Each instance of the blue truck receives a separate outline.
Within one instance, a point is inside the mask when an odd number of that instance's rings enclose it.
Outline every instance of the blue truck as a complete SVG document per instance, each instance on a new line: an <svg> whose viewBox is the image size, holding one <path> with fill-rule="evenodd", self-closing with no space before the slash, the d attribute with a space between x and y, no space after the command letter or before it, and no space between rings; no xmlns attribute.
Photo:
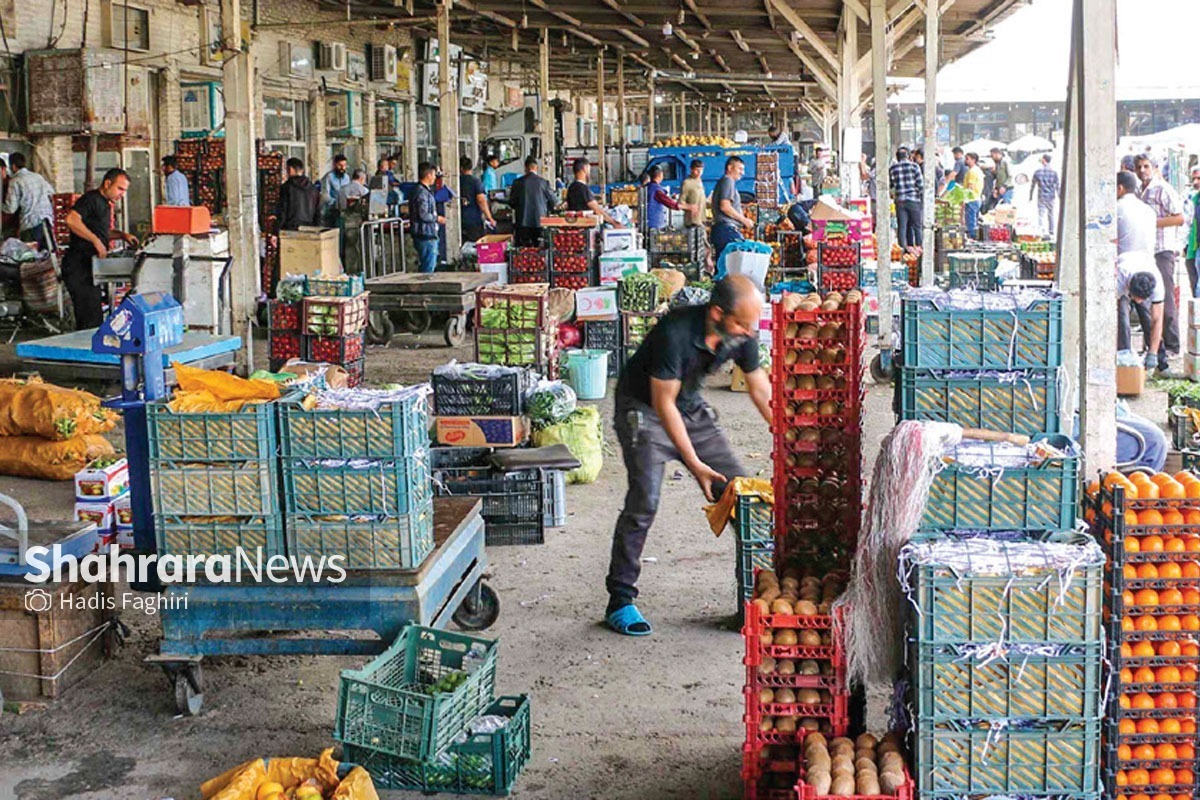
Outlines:
<svg viewBox="0 0 1200 800"><path fill-rule="evenodd" d="M717 182L724 174L726 161L731 156L739 156L745 162L745 172L737 187L744 201L752 201L756 195L755 186L759 153L778 153L780 203L791 200L791 188L795 172L795 156L791 145L770 145L766 146L744 145L728 148L715 145L651 148L648 156L647 169L657 165L663 169L662 185L669 191L677 195L683 181L689 174L691 160L698 159L704 162L702 177L706 191L711 193Z"/></svg>

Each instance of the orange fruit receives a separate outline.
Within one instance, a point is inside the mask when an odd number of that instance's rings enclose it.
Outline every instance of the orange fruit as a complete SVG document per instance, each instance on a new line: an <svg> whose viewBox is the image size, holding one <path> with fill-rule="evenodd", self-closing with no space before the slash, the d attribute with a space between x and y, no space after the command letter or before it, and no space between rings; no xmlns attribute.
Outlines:
<svg viewBox="0 0 1200 800"><path fill-rule="evenodd" d="M1186 709L1195 709L1197 705L1197 698L1194 692L1179 692L1176 696L1178 707Z"/></svg>
<svg viewBox="0 0 1200 800"><path fill-rule="evenodd" d="M1190 631L1200 631L1200 616L1193 614L1188 614L1181 617L1181 626L1183 630Z"/></svg>
<svg viewBox="0 0 1200 800"><path fill-rule="evenodd" d="M1162 514L1155 509L1146 509L1138 512L1139 524L1143 526L1159 525L1163 524Z"/></svg>
<svg viewBox="0 0 1200 800"><path fill-rule="evenodd" d="M1159 595L1157 591L1153 589L1142 589L1133 594L1134 604L1141 606L1151 606L1158 605L1160 601Z"/></svg>
<svg viewBox="0 0 1200 800"><path fill-rule="evenodd" d="M1155 708L1155 701L1153 697L1147 693L1140 692L1130 697L1131 707L1138 710L1151 710Z"/></svg>
<svg viewBox="0 0 1200 800"><path fill-rule="evenodd" d="M1179 617L1173 614L1168 614L1161 617L1156 620L1156 626L1155 630L1170 631L1178 631L1182 630L1181 621Z"/></svg>
<svg viewBox="0 0 1200 800"><path fill-rule="evenodd" d="M1180 760L1194 760L1196 751L1194 746L1192 744L1184 743L1176 746L1177 755L1176 757Z"/></svg>
<svg viewBox="0 0 1200 800"><path fill-rule="evenodd" d="M1164 540L1164 552L1184 552L1185 548L1184 541L1179 537L1172 536ZM1167 522L1167 524L1175 525L1176 524L1183 524L1182 518L1177 522ZM1166 520L1167 515L1164 513L1164 520ZM1177 514L1179 512L1167 512Z"/></svg>
<svg viewBox="0 0 1200 800"><path fill-rule="evenodd" d="M1136 724L1134 720L1126 718L1121 718L1118 723L1118 731L1120 734L1131 735L1136 733Z"/></svg>
<svg viewBox="0 0 1200 800"><path fill-rule="evenodd" d="M1101 486L1100 481L1093 481L1087 485L1085 492L1089 497L1093 497L1099 493Z"/></svg>
<svg viewBox="0 0 1200 800"><path fill-rule="evenodd" d="M1121 619L1121 630L1124 632L1132 632L1136 630L1134 619L1127 616Z"/></svg>
<svg viewBox="0 0 1200 800"><path fill-rule="evenodd" d="M1181 645L1181 655L1191 657L1200 656L1200 646L1194 642L1186 642Z"/></svg>
<svg viewBox="0 0 1200 800"><path fill-rule="evenodd" d="M1181 574L1173 577L1194 578L1200 578L1200 564L1194 561L1190 561L1182 564ZM1163 577L1169 577L1164 575Z"/></svg>
<svg viewBox="0 0 1200 800"><path fill-rule="evenodd" d="M1125 694L1119 695L1119 707L1123 709L1129 709L1131 706L1129 696Z"/></svg>
<svg viewBox="0 0 1200 800"><path fill-rule="evenodd" d="M1175 657L1181 655L1181 646L1179 642L1175 641L1163 641L1158 645L1157 655L1165 657Z"/></svg>
<svg viewBox="0 0 1200 800"><path fill-rule="evenodd" d="M1163 499L1182 499L1186 497L1186 492L1184 486L1178 482L1172 479L1168 479L1159 483L1159 496Z"/></svg>
<svg viewBox="0 0 1200 800"><path fill-rule="evenodd" d="M1164 472L1157 472L1150 475L1150 481L1161 487L1163 484L1176 481L1168 474Z"/></svg>
<svg viewBox="0 0 1200 800"><path fill-rule="evenodd" d="M1172 735L1181 733L1181 725L1179 719L1168 718L1161 720L1160 733L1165 734Z"/></svg>
<svg viewBox="0 0 1200 800"><path fill-rule="evenodd" d="M1200 525L1200 509L1189 509L1184 512L1185 525ZM1190 498L1194 489L1197 497L1200 497L1200 482L1188 486L1189 496Z"/></svg>
<svg viewBox="0 0 1200 800"><path fill-rule="evenodd" d="M1159 499L1160 490L1159 486L1147 480L1135 483L1131 482L1125 487L1127 500L1134 499ZM1130 494L1131 488L1136 494Z"/></svg>
<svg viewBox="0 0 1200 800"><path fill-rule="evenodd" d="M1155 699L1155 707L1158 709L1174 709L1179 707L1178 699L1176 695L1170 692L1165 692L1158 695Z"/></svg>
<svg viewBox="0 0 1200 800"><path fill-rule="evenodd" d="M1148 641L1139 641L1133 645L1132 652L1133 656L1141 658L1152 657L1156 655L1153 643Z"/></svg>
<svg viewBox="0 0 1200 800"><path fill-rule="evenodd" d="M1159 593L1159 603L1165 606L1175 606L1184 604L1182 591L1170 587L1170 589L1166 589ZM1178 541L1176 538L1170 541Z"/></svg>
<svg viewBox="0 0 1200 800"><path fill-rule="evenodd" d="M1160 731L1158 720L1151 718L1141 719L1136 721L1136 733L1146 735L1157 735Z"/></svg>
<svg viewBox="0 0 1200 800"><path fill-rule="evenodd" d="M1136 760L1150 760L1155 758L1156 748L1152 745L1146 744L1142 744L1133 748L1133 758Z"/></svg>
<svg viewBox="0 0 1200 800"><path fill-rule="evenodd" d="M1163 666L1153 671L1154 680L1160 683L1172 684L1182 682L1180 669L1174 666Z"/></svg>
<svg viewBox="0 0 1200 800"><path fill-rule="evenodd" d="M1141 667L1134 672L1132 678L1132 682L1139 683L1153 683L1156 679L1156 675L1154 670L1148 667Z"/></svg>
<svg viewBox="0 0 1200 800"><path fill-rule="evenodd" d="M1113 471L1106 474L1103 479L1102 484L1105 488L1111 489L1116 484L1123 483L1129 481L1121 472Z"/></svg>
<svg viewBox="0 0 1200 800"><path fill-rule="evenodd" d="M1126 643L1122 643L1120 647L1120 655L1124 658L1128 658L1133 656L1133 650L1130 644Z"/></svg>
<svg viewBox="0 0 1200 800"><path fill-rule="evenodd" d="M1191 481L1198 480L1196 476L1185 470L1181 470L1172 476L1175 481L1185 484Z"/></svg>
<svg viewBox="0 0 1200 800"><path fill-rule="evenodd" d="M1159 768L1150 773L1150 782L1155 785L1173 785L1175 782L1175 775L1174 770L1165 768Z"/></svg>
<svg viewBox="0 0 1200 800"><path fill-rule="evenodd" d="M1127 553L1136 553L1141 551L1141 541L1136 537L1129 536L1125 540L1124 546Z"/></svg>
<svg viewBox="0 0 1200 800"><path fill-rule="evenodd" d="M1125 564L1122 570L1124 579L1135 579L1138 577L1137 572L1137 567L1132 564Z"/></svg>
<svg viewBox="0 0 1200 800"><path fill-rule="evenodd" d="M1163 743L1151 748L1154 752L1154 757L1163 760L1177 760L1177 749L1173 744L1167 743Z"/></svg>
<svg viewBox="0 0 1200 800"><path fill-rule="evenodd" d="M1187 497L1194 499L1200 497L1200 480L1193 480L1188 482L1184 482L1185 490Z"/></svg>
<svg viewBox="0 0 1200 800"><path fill-rule="evenodd" d="M1189 666L1180 667L1180 683L1196 683L1198 676L1198 672L1196 668Z"/></svg>
<svg viewBox="0 0 1200 800"><path fill-rule="evenodd" d="M1123 761L1133 759L1132 751L1129 745L1123 744L1118 746L1117 755L1118 760L1122 760Z"/></svg>
<svg viewBox="0 0 1200 800"><path fill-rule="evenodd" d="M1130 590L1125 590L1122 595L1122 601L1125 606L1130 606L1136 604L1135 597L1134 593Z"/></svg>
<svg viewBox="0 0 1200 800"><path fill-rule="evenodd" d="M1200 552L1200 536L1189 536L1185 538L1185 547L1188 552ZM1198 520L1196 523L1194 523L1189 519L1188 524L1196 524L1200 524L1200 510L1195 510Z"/></svg>
<svg viewBox="0 0 1200 800"><path fill-rule="evenodd" d="M1181 592L1182 595L1181 604L1190 605L1200 605L1200 590L1189 588L1184 588Z"/></svg>
<svg viewBox="0 0 1200 800"><path fill-rule="evenodd" d="M1186 718L1180 720L1180 734L1196 734L1196 725L1194 719Z"/></svg>
<svg viewBox="0 0 1200 800"><path fill-rule="evenodd" d="M1195 777L1192 771L1193 770L1185 769L1174 770L1174 780L1176 784L1181 784L1185 785L1194 783Z"/></svg>
<svg viewBox="0 0 1200 800"><path fill-rule="evenodd" d="M1144 614L1136 618L1135 623L1135 629L1139 631L1143 631L1150 632L1160 630L1160 621L1153 616L1148 614ZM1172 630L1180 630L1177 627Z"/></svg>
<svg viewBox="0 0 1200 800"><path fill-rule="evenodd" d="M1124 513L1124 522L1126 526L1134 526L1138 525L1138 517L1136 512L1132 510L1126 510ZM1197 524L1200 524L1200 511L1197 511Z"/></svg>
<svg viewBox="0 0 1200 800"><path fill-rule="evenodd" d="M1184 515L1179 511L1175 509L1168 509L1162 512L1161 511L1165 525L1178 526L1183 525L1185 520Z"/></svg>
<svg viewBox="0 0 1200 800"><path fill-rule="evenodd" d="M1173 562L1167 562L1156 567L1155 572L1155 577L1168 579L1181 577L1181 570L1179 565Z"/></svg>
<svg viewBox="0 0 1200 800"><path fill-rule="evenodd" d="M1124 786L1128 785L1128 778L1126 772L1123 770L1119 770L1115 777L1115 781L1116 785L1120 786Z"/></svg>
<svg viewBox="0 0 1200 800"><path fill-rule="evenodd" d="M1160 576L1159 570L1155 564L1151 563L1143 563L1137 565L1137 578L1142 579L1158 579Z"/></svg>
<svg viewBox="0 0 1200 800"><path fill-rule="evenodd" d="M1155 552L1153 553L1163 552L1164 544L1162 537L1157 535L1150 535L1141 538L1140 545L1141 552ZM1159 512L1152 510L1148 510L1140 513L1145 514L1152 514L1157 515L1160 525L1162 521L1162 516Z"/></svg>
<svg viewBox="0 0 1200 800"><path fill-rule="evenodd" d="M1138 786L1144 786L1149 784L1150 780L1150 775L1148 771L1143 769L1135 769L1127 771L1127 778L1129 785Z"/></svg>
<svg viewBox="0 0 1200 800"><path fill-rule="evenodd" d="M1120 672L1119 679L1121 683L1129 683L1133 682L1133 675L1132 671L1128 668L1123 668Z"/></svg>

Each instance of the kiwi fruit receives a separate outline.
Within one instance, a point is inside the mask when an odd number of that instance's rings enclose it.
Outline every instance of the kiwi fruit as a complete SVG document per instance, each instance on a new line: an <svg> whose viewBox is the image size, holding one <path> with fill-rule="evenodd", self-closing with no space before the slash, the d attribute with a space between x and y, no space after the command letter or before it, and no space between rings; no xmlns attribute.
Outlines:
<svg viewBox="0 0 1200 800"><path fill-rule="evenodd" d="M798 644L798 639L796 631L792 629L780 629L774 632L774 644L780 646L794 646Z"/></svg>

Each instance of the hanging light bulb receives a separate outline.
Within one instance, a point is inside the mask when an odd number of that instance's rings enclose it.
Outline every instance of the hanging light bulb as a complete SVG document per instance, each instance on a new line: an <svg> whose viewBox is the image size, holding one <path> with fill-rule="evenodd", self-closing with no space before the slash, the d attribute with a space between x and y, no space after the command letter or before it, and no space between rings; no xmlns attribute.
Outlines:
<svg viewBox="0 0 1200 800"><path fill-rule="evenodd" d="M678 18L678 25L682 26L686 20L685 10L681 4L679 11Z"/></svg>
<svg viewBox="0 0 1200 800"><path fill-rule="evenodd" d="M918 34L914 42L916 48L924 49L925 45L925 38L923 34Z"/></svg>
<svg viewBox="0 0 1200 800"><path fill-rule="evenodd" d="M523 30L528 28L528 19L527 14L523 10L520 22L520 26Z"/></svg>
<svg viewBox="0 0 1200 800"><path fill-rule="evenodd" d="M664 37L670 37L673 33L673 27L669 19L664 22L662 29L662 33Z"/></svg>

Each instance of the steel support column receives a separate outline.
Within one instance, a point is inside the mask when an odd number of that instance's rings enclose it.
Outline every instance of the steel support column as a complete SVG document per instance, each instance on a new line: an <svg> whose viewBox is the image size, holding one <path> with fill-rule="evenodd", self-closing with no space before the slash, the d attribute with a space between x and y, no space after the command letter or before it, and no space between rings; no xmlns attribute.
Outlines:
<svg viewBox="0 0 1200 800"><path fill-rule="evenodd" d="M439 117L440 139L439 155L445 183L457 197L459 193L458 147L459 131L459 112L458 91L452 89L451 76L456 73L458 66L452 62L450 45L452 0L439 0L437 8L438 44L439 52ZM461 202L455 201L445 204L445 220L446 259L452 262L457 259L461 248Z"/></svg>
<svg viewBox="0 0 1200 800"><path fill-rule="evenodd" d="M891 246L890 197L888 174L891 147L887 111L887 97L886 76L890 48L887 35L887 0L871 0L871 49L876 171L875 186L876 231L878 268L877 272L879 303L879 344L881 351L891 350L893 300L892 295L890 259ZM857 27L857 19L851 15L852 24Z"/></svg>
<svg viewBox="0 0 1200 800"><path fill-rule="evenodd" d="M926 21L925 40L925 85L924 140L923 147L925 154L924 176L922 260L920 282L922 286L932 286L934 279L934 211L936 191L936 167L938 160L936 97L940 47L940 21L939 0L927 0L925 8Z"/></svg>

